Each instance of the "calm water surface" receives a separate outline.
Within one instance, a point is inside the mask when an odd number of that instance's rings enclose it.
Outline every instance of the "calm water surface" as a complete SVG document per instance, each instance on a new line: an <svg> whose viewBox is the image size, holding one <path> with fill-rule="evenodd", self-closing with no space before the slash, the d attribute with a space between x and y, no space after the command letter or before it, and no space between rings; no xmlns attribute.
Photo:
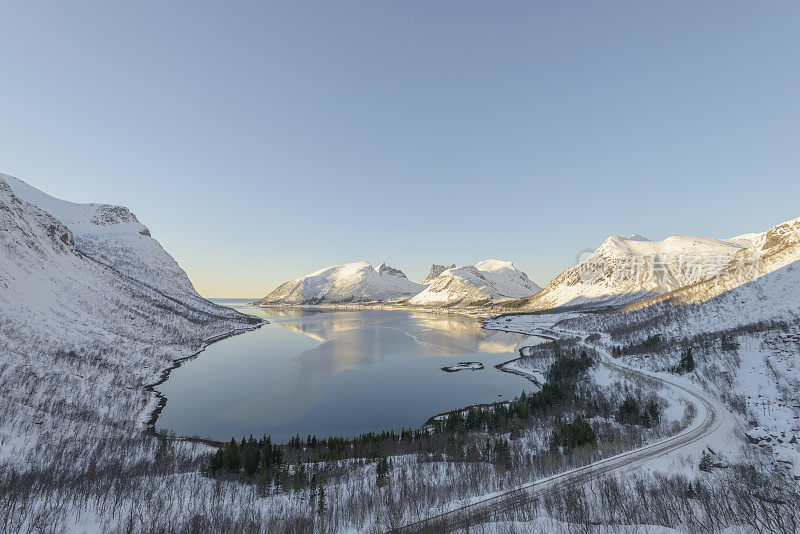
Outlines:
<svg viewBox="0 0 800 534"><path fill-rule="evenodd" d="M368 431L419 427L433 414L474 404L512 398L535 385L521 377L496 370L493 366L514 357L519 346L545 342L541 338L484 330L478 321L459 317L400 311L340 311L259 309L244 306L245 300L221 300L216 301L271 321L259 329L212 344L196 358L173 370L168 380L157 388L169 399L156 425L182 435L195 435L222 440L250 435L270 434L274 440L287 441L292 435L351 436ZM483 362L485 370L448 373L439 368L467 360Z"/></svg>

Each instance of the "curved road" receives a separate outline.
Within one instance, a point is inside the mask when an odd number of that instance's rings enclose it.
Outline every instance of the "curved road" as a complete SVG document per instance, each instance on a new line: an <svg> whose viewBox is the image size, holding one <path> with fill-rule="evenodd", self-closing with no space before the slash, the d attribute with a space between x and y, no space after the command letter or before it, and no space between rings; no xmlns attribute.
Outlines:
<svg viewBox="0 0 800 534"><path fill-rule="evenodd" d="M705 394L672 381L616 362L600 344L583 343L597 351L602 357L605 364L617 370L656 380L669 387L676 388L695 400L698 412L694 422L676 435L648 445L607 458L597 462L523 485L513 490L496 495L394 530L394 532L446 532L488 521L498 512L515 508L557 488L579 485L601 475L633 469L666 454L683 448L711 435L722 425L726 411ZM552 334L524 332L529 335L540 335L552 338Z"/></svg>

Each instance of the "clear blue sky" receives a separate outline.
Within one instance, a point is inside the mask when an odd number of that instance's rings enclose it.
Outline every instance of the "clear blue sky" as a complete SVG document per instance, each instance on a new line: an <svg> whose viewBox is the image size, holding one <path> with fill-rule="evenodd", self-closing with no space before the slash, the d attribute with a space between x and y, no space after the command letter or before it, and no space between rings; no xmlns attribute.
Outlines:
<svg viewBox="0 0 800 534"><path fill-rule="evenodd" d="M0 67L0 172L15 175L56 196L70 200L110 202L129 206L186 270L205 296L260 296L284 280L324 266L363 259L387 262L419 280L433 262L463 264L490 257L510 259L541 285L573 263L581 250L593 249L609 234L728 236L763 229L800 213L800 2L661 2L636 0L627 2L160 2L4 2Z"/></svg>

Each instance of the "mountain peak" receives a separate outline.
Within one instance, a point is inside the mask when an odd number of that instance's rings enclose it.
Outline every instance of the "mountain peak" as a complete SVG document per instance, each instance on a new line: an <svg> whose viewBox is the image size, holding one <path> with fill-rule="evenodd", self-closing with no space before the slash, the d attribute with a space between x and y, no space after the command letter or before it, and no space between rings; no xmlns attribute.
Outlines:
<svg viewBox="0 0 800 534"><path fill-rule="evenodd" d="M516 269L511 261L507 261L492 259L489 259L478 262L474 265L476 269L480 271L491 272L496 272L504 270L516 270Z"/></svg>
<svg viewBox="0 0 800 534"><path fill-rule="evenodd" d="M263 304L277 303L290 304L309 304L359 302L374 302L400 300L410 297L420 292L425 286L410 281L403 272L387 265L383 262L376 268L366 261L361 261L323 268L310 274L283 283L256 303Z"/></svg>
<svg viewBox="0 0 800 534"><path fill-rule="evenodd" d="M496 301L533 295L541 289L522 272L516 269L510 261L504 261L491 259L479 262L474 265L468 265L456 268L453 266L446 269L442 266L434 265L429 276L425 282L429 285L424 291L408 300L412 305L469 305L478 302ZM438 275L431 279L432 274Z"/></svg>
<svg viewBox="0 0 800 534"><path fill-rule="evenodd" d="M430 283L443 272L449 269L452 269L456 267L454 263L448 266L433 264L427 277L423 280L422 284L428 284Z"/></svg>
<svg viewBox="0 0 800 534"><path fill-rule="evenodd" d="M386 275L399 276L406 277L404 273L400 270L389 266L384 262L381 262L376 269L377 273L380 275Z"/></svg>

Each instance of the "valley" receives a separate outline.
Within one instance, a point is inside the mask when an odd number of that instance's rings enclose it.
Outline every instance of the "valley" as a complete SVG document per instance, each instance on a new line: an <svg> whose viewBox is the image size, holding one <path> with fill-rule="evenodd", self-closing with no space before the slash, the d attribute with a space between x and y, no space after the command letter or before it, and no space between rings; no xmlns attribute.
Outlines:
<svg viewBox="0 0 800 534"><path fill-rule="evenodd" d="M637 528L655 524L688 532L724 530L792 532L796 525L800 457L797 392L800 330L798 219L732 239L611 237L584 260L541 288L508 261L486 260L462 267L434 265L424 283L411 282L398 268L359 262L326 268L285 283L258 301L208 301L199 295L186 274L129 209L102 204L76 204L57 199L4 174L0 178L0 304L0 399L0 531L33 532L44 522L56 531L207 530L316 532L461 529L543 528L552 532L600 524ZM649 506L633 506L643 492L653 497ZM641 271L631 271L631 257L642 257Z"/></svg>

